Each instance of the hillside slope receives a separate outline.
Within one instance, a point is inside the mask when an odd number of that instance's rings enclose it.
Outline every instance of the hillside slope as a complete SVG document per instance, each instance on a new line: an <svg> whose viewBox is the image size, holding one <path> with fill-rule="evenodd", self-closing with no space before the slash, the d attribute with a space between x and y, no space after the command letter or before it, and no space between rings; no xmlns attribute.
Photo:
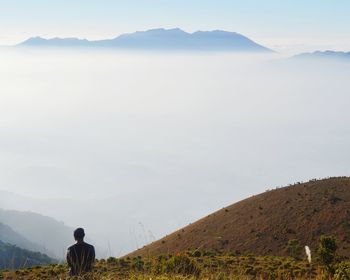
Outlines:
<svg viewBox="0 0 350 280"><path fill-rule="evenodd" d="M239 202L210 215L151 244L130 254L130 256L142 256L174 253L191 249L196 249L225 252L234 252L238 254L253 253L257 255L286 255L286 245L289 239L298 239L304 245L308 245L315 251L320 235L325 234L331 234L336 236L339 246L338 253L343 256L350 257L350 178L343 177L320 180L316 180L270 191L249 198Z"/></svg>

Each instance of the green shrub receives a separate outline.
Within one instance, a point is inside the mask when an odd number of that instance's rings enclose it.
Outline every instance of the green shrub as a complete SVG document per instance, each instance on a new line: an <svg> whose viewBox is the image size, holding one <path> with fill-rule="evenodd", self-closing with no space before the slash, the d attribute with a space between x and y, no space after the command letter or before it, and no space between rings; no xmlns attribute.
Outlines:
<svg viewBox="0 0 350 280"><path fill-rule="evenodd" d="M113 257L109 257L107 260L107 263L114 263L118 260L117 259Z"/></svg>
<svg viewBox="0 0 350 280"><path fill-rule="evenodd" d="M253 266L249 265L248 265L246 266L245 266L244 270L244 274L249 275L256 276L256 271Z"/></svg>
<svg viewBox="0 0 350 280"><path fill-rule="evenodd" d="M171 273L185 275L189 275L198 276L200 273L200 269L196 262L185 255L177 255L179 256L174 256L167 260L165 264L165 272L167 273Z"/></svg>
<svg viewBox="0 0 350 280"><path fill-rule="evenodd" d="M289 256L297 260L300 260L303 248L300 244L299 240L295 239L290 239L292 240L289 240L287 245L287 249Z"/></svg>
<svg viewBox="0 0 350 280"><path fill-rule="evenodd" d="M345 262L341 263L336 267L334 275L334 280L350 280L350 264L348 263L343 263Z"/></svg>
<svg viewBox="0 0 350 280"><path fill-rule="evenodd" d="M198 258L202 256L202 255L201 251L197 250L193 250L195 251L189 251L188 254L189 256Z"/></svg>
<svg viewBox="0 0 350 280"><path fill-rule="evenodd" d="M144 270L144 263L141 257L136 257L138 258L134 258L132 261L132 264L131 265L134 270L140 271Z"/></svg>
<svg viewBox="0 0 350 280"><path fill-rule="evenodd" d="M318 253L319 259L321 264L324 265L328 273L333 274L334 272L334 263L336 258L336 254L337 246L335 237L322 235L320 238L320 243L318 249Z"/></svg>
<svg viewBox="0 0 350 280"><path fill-rule="evenodd" d="M128 260L124 259L125 258L121 258L117 260L119 261L118 262L121 267L128 267L129 263Z"/></svg>

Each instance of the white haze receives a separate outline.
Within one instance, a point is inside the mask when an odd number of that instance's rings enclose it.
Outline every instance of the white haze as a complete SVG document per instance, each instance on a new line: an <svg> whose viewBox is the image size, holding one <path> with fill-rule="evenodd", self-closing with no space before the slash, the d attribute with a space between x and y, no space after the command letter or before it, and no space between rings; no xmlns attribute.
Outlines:
<svg viewBox="0 0 350 280"><path fill-rule="evenodd" d="M350 119L349 64L317 62L307 63L285 61L276 54L268 57L224 54L156 54L73 51L34 51L21 49L16 51L0 50L0 188L19 195L2 202L0 207L35 211L58 219L73 227L84 226L87 233L102 248L105 255L122 255L213 211L246 197L274 187L308 179L349 174L350 158Z"/></svg>

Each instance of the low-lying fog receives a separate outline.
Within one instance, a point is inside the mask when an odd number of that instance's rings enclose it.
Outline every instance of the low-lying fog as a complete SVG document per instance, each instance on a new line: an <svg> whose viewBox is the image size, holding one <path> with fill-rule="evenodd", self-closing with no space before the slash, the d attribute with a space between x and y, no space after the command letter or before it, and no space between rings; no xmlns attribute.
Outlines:
<svg viewBox="0 0 350 280"><path fill-rule="evenodd" d="M350 158L350 109L349 64L336 63L287 61L277 55L268 57L224 54L157 54L68 51L36 51L23 49L15 51L0 50L0 188L19 195L1 202L0 208L30 210L56 218L73 227L84 226L88 235L105 251L101 255L122 255L218 209L248 196L262 192L270 188L308 179L349 174Z"/></svg>

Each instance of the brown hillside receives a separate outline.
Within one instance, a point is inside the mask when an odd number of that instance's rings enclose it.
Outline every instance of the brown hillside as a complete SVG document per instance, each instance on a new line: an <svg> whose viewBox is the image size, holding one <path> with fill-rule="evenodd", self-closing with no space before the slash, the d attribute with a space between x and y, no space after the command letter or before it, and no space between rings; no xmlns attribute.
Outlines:
<svg viewBox="0 0 350 280"><path fill-rule="evenodd" d="M339 248L338 253L342 256L350 257L350 178L346 177L319 180L316 180L270 191L246 199L214 213L198 221L130 254L129 256L151 256L197 249L210 251L233 252L244 254L251 253L258 255L286 255L286 245L289 239L298 239L302 244L309 245L313 251L316 247L321 234L335 235L337 239Z"/></svg>

